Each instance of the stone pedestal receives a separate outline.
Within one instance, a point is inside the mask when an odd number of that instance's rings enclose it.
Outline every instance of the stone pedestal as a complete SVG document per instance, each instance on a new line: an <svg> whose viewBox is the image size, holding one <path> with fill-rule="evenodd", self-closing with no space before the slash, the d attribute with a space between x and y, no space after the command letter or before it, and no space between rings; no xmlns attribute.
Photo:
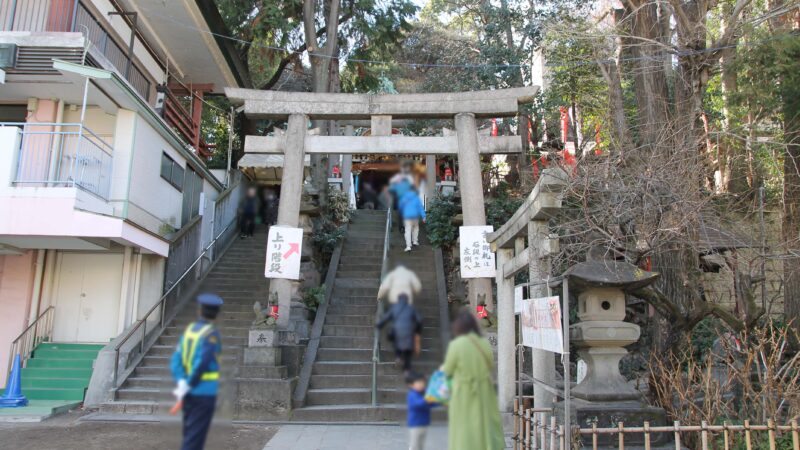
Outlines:
<svg viewBox="0 0 800 450"><path fill-rule="evenodd" d="M640 288L654 281L657 275L640 269L626 262L597 260L577 264L566 271L571 289L578 294L578 314L579 322L570 326L570 340L578 349L579 357L586 362L586 374L577 386L571 389L570 415L572 424L586 428L596 423L599 428L617 427L620 421L627 426L638 427L647 422L652 426L665 426L666 416L663 409L646 404L642 395L631 386L619 372L619 361L629 352L623 347L638 341L641 329L636 325L624 321L626 313L626 290ZM625 433L625 447L640 448L644 443L643 433ZM617 448L618 435L597 435L600 448ZM670 433L652 433L651 438L652 449L667 444L671 438ZM556 414L564 416L564 401L556 405Z"/></svg>

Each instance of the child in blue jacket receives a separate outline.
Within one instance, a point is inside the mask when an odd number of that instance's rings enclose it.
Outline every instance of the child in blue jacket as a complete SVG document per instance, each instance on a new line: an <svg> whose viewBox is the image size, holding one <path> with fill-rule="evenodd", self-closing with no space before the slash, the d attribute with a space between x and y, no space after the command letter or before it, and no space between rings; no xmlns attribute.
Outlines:
<svg viewBox="0 0 800 450"><path fill-rule="evenodd" d="M426 380L424 376L412 372L406 376L406 381L409 387L407 398L407 425L409 429L410 450L423 450L426 436L427 430L431 422L431 409L439 405L427 402L424 397L426 386Z"/></svg>

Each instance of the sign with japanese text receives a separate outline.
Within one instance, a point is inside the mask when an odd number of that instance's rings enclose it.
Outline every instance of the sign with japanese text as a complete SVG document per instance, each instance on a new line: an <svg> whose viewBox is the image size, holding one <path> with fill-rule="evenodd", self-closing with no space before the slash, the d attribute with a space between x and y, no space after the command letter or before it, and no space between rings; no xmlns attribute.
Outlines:
<svg viewBox="0 0 800 450"><path fill-rule="evenodd" d="M303 233L303 229L277 226L272 226L269 230L266 256L265 273L265 278L279 278L297 280L300 278L301 252Z"/></svg>
<svg viewBox="0 0 800 450"><path fill-rule="evenodd" d="M486 238L487 235L493 232L493 226L461 226L459 229L460 251L460 265L462 278L493 278L496 276L495 255L492 251L491 247Z"/></svg>
<svg viewBox="0 0 800 450"><path fill-rule="evenodd" d="M560 301L558 296L547 297L523 300L522 316L521 314L523 345L530 347L563 354L563 334Z"/></svg>

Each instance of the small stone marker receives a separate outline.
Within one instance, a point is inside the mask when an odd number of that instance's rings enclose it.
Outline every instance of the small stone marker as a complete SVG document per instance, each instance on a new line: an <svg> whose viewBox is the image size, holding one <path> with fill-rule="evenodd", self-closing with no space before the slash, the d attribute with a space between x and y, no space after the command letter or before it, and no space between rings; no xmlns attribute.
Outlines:
<svg viewBox="0 0 800 450"><path fill-rule="evenodd" d="M250 329L249 332L248 347L272 347L275 340L275 331L271 329Z"/></svg>

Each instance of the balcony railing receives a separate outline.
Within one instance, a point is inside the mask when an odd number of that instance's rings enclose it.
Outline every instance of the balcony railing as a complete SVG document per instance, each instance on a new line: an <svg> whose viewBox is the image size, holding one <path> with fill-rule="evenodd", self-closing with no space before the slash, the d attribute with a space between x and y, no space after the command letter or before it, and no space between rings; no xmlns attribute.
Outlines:
<svg viewBox="0 0 800 450"><path fill-rule="evenodd" d="M100 137L81 124L57 123L0 123L0 126L15 126L21 128L21 138L17 150L17 160L16 172L13 182L15 186L53 187L78 187L107 200L109 196L112 167L112 147Z"/></svg>
<svg viewBox="0 0 800 450"><path fill-rule="evenodd" d="M133 64L129 74L125 74L128 58L127 49L123 49L109 34L99 20L94 17L81 0L1 0L0 5L0 31L58 32L75 32L86 33L88 39L121 74L126 77L131 84L145 100L149 99L151 81Z"/></svg>

